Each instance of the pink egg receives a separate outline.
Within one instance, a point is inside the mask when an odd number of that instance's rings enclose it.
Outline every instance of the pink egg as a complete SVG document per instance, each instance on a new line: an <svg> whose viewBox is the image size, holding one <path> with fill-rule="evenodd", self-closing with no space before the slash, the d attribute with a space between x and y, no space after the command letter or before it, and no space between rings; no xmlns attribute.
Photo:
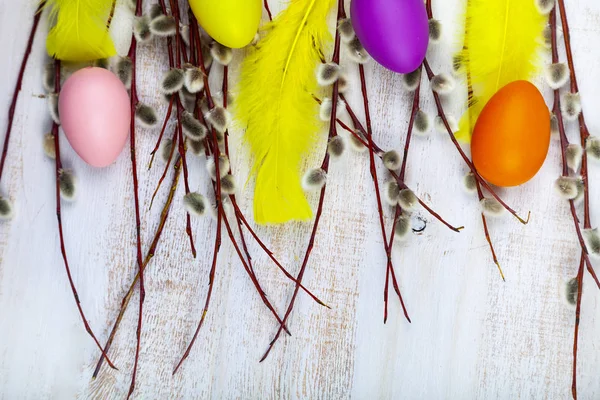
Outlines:
<svg viewBox="0 0 600 400"><path fill-rule="evenodd" d="M126 144L130 128L131 116L129 95L123 83L111 72L101 68L85 68L76 72L66 80L60 93L59 100L59 113L62 127L69 142L78 155L87 163L95 167L105 167L113 163L117 158Z"/></svg>

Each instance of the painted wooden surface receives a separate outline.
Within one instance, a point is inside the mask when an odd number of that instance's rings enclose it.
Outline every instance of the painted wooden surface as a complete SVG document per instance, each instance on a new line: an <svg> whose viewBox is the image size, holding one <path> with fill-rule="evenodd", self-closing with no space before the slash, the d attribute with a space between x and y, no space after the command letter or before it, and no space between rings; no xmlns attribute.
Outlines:
<svg viewBox="0 0 600 400"><path fill-rule="evenodd" d="M333 308L327 311L301 294L289 324L294 336L281 339L266 362L257 363L278 326L255 292L226 237L223 242L211 307L193 352L178 375L170 374L195 328L206 295L215 221L208 218L192 223L199 254L195 261L189 254L180 187L161 242L146 275L146 298L139 374L135 399L221 399L567 399L570 395L574 310L563 302L563 283L576 274L579 250L566 204L555 195L551 185L560 172L558 143L554 141L544 167L534 180L522 187L500 191L521 213L532 210L532 222L526 227L508 218L491 221L491 233L508 281L501 282L485 242L475 199L461 190L461 178L466 171L447 136L433 132L426 138L414 138L407 178L410 185L452 223L467 226L461 234L450 232L426 214L427 230L399 246L393 257L413 324L406 323L393 296L388 324L382 324L385 260L366 154L349 154L331 167L324 214L304 283ZM125 398L134 356L137 294L110 352L120 371L103 370L98 380L90 380L98 352L83 329L69 289L60 256L55 215L53 163L42 154L42 136L50 127L40 77L45 58L43 38L46 27L44 22L36 41L17 109L13 138L2 188L18 207L15 220L0 225L0 399ZM79 200L63 207L67 249L83 306L95 331L103 342L135 270L133 198L128 150L110 167L99 171L83 164L63 139L64 164L79 176ZM567 0L576 65L589 126L596 133L600 133L600 80L597 73L600 60L600 4L595 0ZM411 95L403 91L398 77L371 63L366 67L376 139L387 148L400 148L405 136ZM0 65L0 109L7 110L33 11L32 2L0 0L0 33L3 61ZM580 339L579 390L581 399L600 399L600 294L588 277L585 282ZM157 132L141 129L138 133L144 252L150 243L167 190L163 190L153 210L148 210L152 190L160 174L161 162L149 172L145 167ZM275 228L258 227L259 233L291 271L298 271L311 226L307 224L292 224ZM141 48L138 62L141 99L165 110L155 86L167 63L164 43L158 40ZM294 288L254 243L250 247L260 281L281 314ZM436 71L448 69L461 7L454 1L434 1L434 11L444 23L444 44L429 51ZM245 182L249 165L239 131L231 132L234 171L241 187ZM591 165L592 221L600 221L600 166ZM192 187L205 193L209 190L201 159L190 159ZM448 110L458 117L463 109L463 87L445 101ZM360 110L356 67L347 64L354 83L349 101ZM240 194L241 208L251 216L251 186ZM432 94L423 91L424 108L433 114ZM5 111L1 112L0 127L6 126ZM575 139L575 124L569 124L569 133ZM318 166L317 156L306 166ZM283 5L273 1L274 11Z"/></svg>

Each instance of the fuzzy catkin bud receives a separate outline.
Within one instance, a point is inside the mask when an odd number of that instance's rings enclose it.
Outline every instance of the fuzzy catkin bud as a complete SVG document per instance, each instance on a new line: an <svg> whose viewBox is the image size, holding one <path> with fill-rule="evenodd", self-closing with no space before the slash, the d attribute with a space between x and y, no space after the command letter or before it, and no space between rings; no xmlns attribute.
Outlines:
<svg viewBox="0 0 600 400"><path fill-rule="evenodd" d="M162 141L160 151L161 157L164 162L168 162L170 160L173 153L173 144L172 140L167 138Z"/></svg>
<svg viewBox="0 0 600 400"><path fill-rule="evenodd" d="M439 115L435 117L434 126L435 124L435 130L440 133L448 133L448 131L442 117ZM453 115L446 114L446 120L449 126L452 133L456 133L459 128L458 123L456 119Z"/></svg>
<svg viewBox="0 0 600 400"><path fill-rule="evenodd" d="M52 119L56 124L60 125L60 121L58 103L59 96L56 92L51 94L47 95L47 100L48 108L50 115Z"/></svg>
<svg viewBox="0 0 600 400"><path fill-rule="evenodd" d="M180 69L171 69L164 74L160 85L161 91L165 94L173 94L179 91L183 87L185 79L183 71Z"/></svg>
<svg viewBox="0 0 600 400"><path fill-rule="evenodd" d="M579 93L566 92L562 95L561 108L562 113L565 119L572 121L576 120L579 116L582 110L581 101Z"/></svg>
<svg viewBox="0 0 600 400"><path fill-rule="evenodd" d="M76 197L77 193L77 180L73 173L69 171L65 170L60 170L58 179L59 181L59 191L62 199L68 201L74 201Z"/></svg>
<svg viewBox="0 0 600 400"><path fill-rule="evenodd" d="M156 4L152 4L149 10L148 14L150 19L153 20L159 17L164 15L162 11L162 8L160 4L158 3L154 3Z"/></svg>
<svg viewBox="0 0 600 400"><path fill-rule="evenodd" d="M220 183L221 187L221 191L223 194L230 195L235 194L236 190L236 184L233 175L229 174L222 178Z"/></svg>
<svg viewBox="0 0 600 400"><path fill-rule="evenodd" d="M339 20L337 28L340 35L340 39L345 43L348 43L354 39L356 35L350 18L347 18Z"/></svg>
<svg viewBox="0 0 600 400"><path fill-rule="evenodd" d="M430 131L431 127L431 120L428 114L422 110L418 109L415 115L414 124L414 129L416 134L420 136L425 136Z"/></svg>
<svg viewBox="0 0 600 400"><path fill-rule="evenodd" d="M579 282L577 277L574 277L569 280L565 285L565 299L569 305L575 306L577 303L579 288Z"/></svg>
<svg viewBox="0 0 600 400"><path fill-rule="evenodd" d="M199 120L195 118L193 114L187 111L183 111L181 115L181 121L183 132L186 136L192 140L196 141L200 141L204 139L207 135L207 129Z"/></svg>
<svg viewBox="0 0 600 400"><path fill-rule="evenodd" d="M13 207L11 202L7 199L4 197L0 196L0 220L10 220L14 215Z"/></svg>
<svg viewBox="0 0 600 400"><path fill-rule="evenodd" d="M432 90L441 95L445 95L450 93L454 90L455 86L455 82L453 78L448 74L444 73L439 74L434 76L431 80L431 86Z"/></svg>
<svg viewBox="0 0 600 400"><path fill-rule="evenodd" d="M600 257L600 235L597 229L584 229L582 233L588 254L595 257Z"/></svg>
<svg viewBox="0 0 600 400"><path fill-rule="evenodd" d="M400 154L396 151L394 150L390 150L392 151L385 152L382 157L382 160L384 165L388 170L392 170L392 171L396 170L400 167L401 163L401 158Z"/></svg>
<svg viewBox="0 0 600 400"><path fill-rule="evenodd" d="M206 214L207 209L207 205L205 197L201 194L197 192L191 192L186 194L183 198L183 203L186 210L189 215L196 217L200 217Z"/></svg>
<svg viewBox="0 0 600 400"><path fill-rule="evenodd" d="M589 136L586 141L586 151L588 156L592 159L596 161L600 161L600 138L595 136Z"/></svg>
<svg viewBox="0 0 600 400"><path fill-rule="evenodd" d="M174 17L164 15L160 15L153 19L150 23L149 28L152 34L161 37L167 37L174 36L177 32L177 25Z"/></svg>
<svg viewBox="0 0 600 400"><path fill-rule="evenodd" d="M222 133L227 130L231 122L231 115L229 111L223 107L217 106L211 110L206 113L205 118L208 123L218 132Z"/></svg>
<svg viewBox="0 0 600 400"><path fill-rule="evenodd" d="M56 157L55 146L55 138L54 133L50 132L46 134L45 134L43 138L43 149L44 153L47 157L51 159L55 159Z"/></svg>
<svg viewBox="0 0 600 400"><path fill-rule="evenodd" d="M321 86L329 86L334 84L338 79L340 75L340 67L337 63L329 62L327 63L323 63L318 66L316 74L317 79L317 83Z"/></svg>
<svg viewBox="0 0 600 400"><path fill-rule="evenodd" d="M205 149L204 144L202 141L198 140L198 141L189 139L191 140L188 140L188 148L194 155L199 156L203 154Z"/></svg>
<svg viewBox="0 0 600 400"><path fill-rule="evenodd" d="M400 187L396 181L392 180L387 182L384 187L384 191L383 192L385 201L391 206L395 206L398 204L398 200L400 195Z"/></svg>
<svg viewBox="0 0 600 400"><path fill-rule="evenodd" d="M323 169L319 168L315 168L307 171L304 176L302 182L302 186L305 191L315 191L323 188L326 183L327 179L327 173Z"/></svg>
<svg viewBox="0 0 600 400"><path fill-rule="evenodd" d="M370 57L367 52L364 48L358 37L355 37L346 44L348 49L348 54L351 60L359 64L364 64L369 61Z"/></svg>
<svg viewBox="0 0 600 400"><path fill-rule="evenodd" d="M329 98L324 98L321 103L320 105L319 112L319 117L321 120L326 122L330 120L332 112L332 100Z"/></svg>
<svg viewBox="0 0 600 400"><path fill-rule="evenodd" d="M43 77L43 84L44 88L47 93L54 93L56 88L55 83L55 67L54 62L49 62L51 63L46 64L44 68Z"/></svg>
<svg viewBox="0 0 600 400"><path fill-rule="evenodd" d="M566 84L569 79L569 69L566 63L555 63L547 66L544 72L545 78L548 84L551 88L555 90L560 88Z"/></svg>
<svg viewBox="0 0 600 400"><path fill-rule="evenodd" d="M555 5L555 0L535 0L535 4L537 8L540 13L546 15L550 13L554 7Z"/></svg>
<svg viewBox="0 0 600 400"><path fill-rule="evenodd" d="M184 83L186 89L191 93L197 93L201 91L204 87L204 75L200 68L190 67L185 70Z"/></svg>
<svg viewBox="0 0 600 400"><path fill-rule="evenodd" d="M219 163L219 177L222 178L228 174L230 170L230 164L229 159L226 155L222 154L218 157ZM214 156L210 156L207 160L206 165L207 170L212 179L216 181L216 168L215 163Z"/></svg>
<svg viewBox="0 0 600 400"><path fill-rule="evenodd" d="M504 215L505 209L501 203L497 199L493 198L483 198L480 202L481 210L483 214L489 217L498 217Z"/></svg>
<svg viewBox="0 0 600 400"><path fill-rule="evenodd" d="M328 153L332 159L339 159L343 155L345 148L345 143L342 137L338 135L336 135L329 140L327 149Z"/></svg>
<svg viewBox="0 0 600 400"><path fill-rule="evenodd" d="M421 69L420 67L415 70L415 71L405 74L402 75L402 81L401 79L402 84L406 90L411 91L415 91L418 86L421 80Z"/></svg>
<svg viewBox="0 0 600 400"><path fill-rule="evenodd" d="M233 56L232 49L228 48L229 47L224 46L217 42L213 42L211 45L210 52L213 59L220 64L225 66L229 65L232 60Z"/></svg>
<svg viewBox="0 0 600 400"><path fill-rule="evenodd" d="M117 76L128 90L131 88L132 80L132 75L133 67L132 60L128 57L118 57L115 67L115 73Z"/></svg>
<svg viewBox="0 0 600 400"><path fill-rule="evenodd" d="M582 179L577 177L560 176L555 182L554 187L557 192L562 198L567 200L571 200L575 199L578 195L578 181Z"/></svg>
<svg viewBox="0 0 600 400"><path fill-rule="evenodd" d="M567 165L573 172L577 172L579 170L582 160L583 153L583 149L580 144L572 143L567 146L565 152Z"/></svg>
<svg viewBox="0 0 600 400"><path fill-rule="evenodd" d="M403 241L407 239L411 230L411 225L410 218L404 215L400 215L397 220L394 229L394 239L399 241Z"/></svg>
<svg viewBox="0 0 600 400"><path fill-rule="evenodd" d="M400 191L398 199L398 205L403 209L408 212L415 210L419 203L419 200L412 190L405 188Z"/></svg>
<svg viewBox="0 0 600 400"><path fill-rule="evenodd" d="M442 25L440 21L433 18L429 20L429 35L430 43L435 44L439 43L441 39L442 35Z"/></svg>
<svg viewBox="0 0 600 400"><path fill-rule="evenodd" d="M145 43L150 41L152 37L152 33L150 29L150 19L147 15L143 15L138 17L135 17L133 25L133 33L137 42L141 43Z"/></svg>
<svg viewBox="0 0 600 400"><path fill-rule="evenodd" d="M158 117L156 112L154 108L141 102L136 105L135 112L135 117L138 122L143 126L147 128L154 127L158 122Z"/></svg>
<svg viewBox="0 0 600 400"><path fill-rule="evenodd" d="M463 177L463 187L467 193L473 193L477 192L477 180L475 176L471 171Z"/></svg>

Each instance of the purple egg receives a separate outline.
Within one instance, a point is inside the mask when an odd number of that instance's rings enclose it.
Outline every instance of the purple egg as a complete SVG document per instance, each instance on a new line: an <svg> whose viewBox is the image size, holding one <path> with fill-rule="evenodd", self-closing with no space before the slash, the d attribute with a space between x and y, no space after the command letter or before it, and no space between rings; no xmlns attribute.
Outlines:
<svg viewBox="0 0 600 400"><path fill-rule="evenodd" d="M398 73L408 73L417 69L424 60L428 46L429 36L428 18L423 0L351 0L351 19L357 36L368 53L380 64L386 68Z"/></svg>

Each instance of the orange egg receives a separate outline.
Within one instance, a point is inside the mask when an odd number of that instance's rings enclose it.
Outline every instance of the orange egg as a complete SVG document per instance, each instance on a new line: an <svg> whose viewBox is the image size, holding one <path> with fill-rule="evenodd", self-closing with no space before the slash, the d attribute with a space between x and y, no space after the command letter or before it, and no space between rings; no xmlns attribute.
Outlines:
<svg viewBox="0 0 600 400"><path fill-rule="evenodd" d="M471 145L472 159L476 168L483 178L494 185L508 187L522 184L533 178L543 164L548 152L550 140L550 113L539 90L528 81L515 81L503 87L486 104L478 118L473 133Z"/></svg>

